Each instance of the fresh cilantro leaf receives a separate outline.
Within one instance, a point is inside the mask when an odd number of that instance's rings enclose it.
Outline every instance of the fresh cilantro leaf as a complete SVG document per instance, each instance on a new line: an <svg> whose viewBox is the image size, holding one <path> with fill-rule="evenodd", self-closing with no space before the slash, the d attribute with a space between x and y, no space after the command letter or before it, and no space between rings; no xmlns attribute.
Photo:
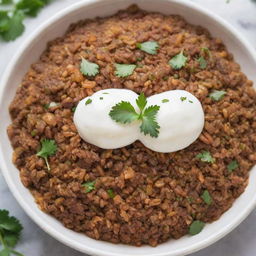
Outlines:
<svg viewBox="0 0 256 256"><path fill-rule="evenodd" d="M160 108L159 106L155 105L154 106L152 105L145 109L145 110L142 116L142 123L140 127L140 131L145 135L149 134L152 137L158 137L160 127L156 121L156 116Z"/></svg>
<svg viewBox="0 0 256 256"><path fill-rule="evenodd" d="M132 64L117 64L116 62L115 67L116 69L115 74L115 75L119 77L126 77L132 74L134 70L136 67L136 65Z"/></svg>
<svg viewBox="0 0 256 256"><path fill-rule="evenodd" d="M6 41L11 41L15 39L22 34L25 28L24 27L23 22L24 16L22 12L21 11L17 11L13 13L13 14L10 18L8 24L8 29L2 32L1 33L2 38ZM6 24L5 26L7 26Z"/></svg>
<svg viewBox="0 0 256 256"><path fill-rule="evenodd" d="M144 94L145 93L141 93L136 100L136 103L139 108L141 112L143 111L147 103L147 100Z"/></svg>
<svg viewBox="0 0 256 256"><path fill-rule="evenodd" d="M73 114L76 110L77 106L73 106L75 107L72 107L71 112L73 112Z"/></svg>
<svg viewBox="0 0 256 256"><path fill-rule="evenodd" d="M239 167L238 162L236 160L232 160L228 165L227 167L229 172L230 173Z"/></svg>
<svg viewBox="0 0 256 256"><path fill-rule="evenodd" d="M200 56L197 60L201 69L205 69L207 67L207 63L206 59L202 56Z"/></svg>
<svg viewBox="0 0 256 256"><path fill-rule="evenodd" d="M10 21L10 17L8 16L8 12L6 11L0 11L0 33L1 33L8 30L10 25L9 26Z"/></svg>
<svg viewBox="0 0 256 256"><path fill-rule="evenodd" d="M111 111L109 113L110 117L117 122L124 123L122 124L130 123L133 121L137 120L139 117L134 108L129 102L121 101L121 102L112 107Z"/></svg>
<svg viewBox="0 0 256 256"><path fill-rule="evenodd" d="M207 151L203 151L203 152L196 155L196 158L201 160L203 162L214 163L215 161L215 160L211 155L211 153Z"/></svg>
<svg viewBox="0 0 256 256"><path fill-rule="evenodd" d="M47 168L50 172L50 167L48 161L48 157L53 155L55 154L57 150L57 146L54 140L45 139L41 141L41 148L39 152L38 150L37 156L44 158L45 161L47 166Z"/></svg>
<svg viewBox="0 0 256 256"><path fill-rule="evenodd" d="M85 105L87 105L91 103L92 103L92 98L91 100L90 98L86 100Z"/></svg>
<svg viewBox="0 0 256 256"><path fill-rule="evenodd" d="M95 63L89 61L83 58L82 59L80 66L80 69L81 73L87 76L94 76L98 74L99 72L99 66Z"/></svg>
<svg viewBox="0 0 256 256"><path fill-rule="evenodd" d="M180 97L180 99L182 102L186 100L188 98L186 97Z"/></svg>
<svg viewBox="0 0 256 256"><path fill-rule="evenodd" d="M227 92L223 91L214 90L213 92L209 94L209 97L215 101L218 101L222 99L226 94L226 93Z"/></svg>
<svg viewBox="0 0 256 256"><path fill-rule="evenodd" d="M22 230L22 226L19 221L19 220L14 217L9 216L9 212L6 210L0 210L0 228L11 232L18 233Z"/></svg>
<svg viewBox="0 0 256 256"><path fill-rule="evenodd" d="M108 189L107 191L108 195L110 198L114 198L115 196L115 194L112 189Z"/></svg>
<svg viewBox="0 0 256 256"><path fill-rule="evenodd" d="M3 5L12 4L13 1L11 0L0 0L0 4Z"/></svg>
<svg viewBox="0 0 256 256"><path fill-rule="evenodd" d="M178 70L185 66L188 58L183 54L184 51L182 50L181 52L172 58L169 62L169 64L173 69Z"/></svg>
<svg viewBox="0 0 256 256"><path fill-rule="evenodd" d="M95 190L95 185L96 181L91 181L93 182L87 182L81 185L84 187L85 187L86 191L85 189L85 193L88 193L94 190Z"/></svg>
<svg viewBox="0 0 256 256"><path fill-rule="evenodd" d="M20 0L16 5L16 9L21 10L26 14L26 15L34 17L37 16L38 12L44 7L45 3L43 1L39 0Z"/></svg>
<svg viewBox="0 0 256 256"><path fill-rule="evenodd" d="M157 54L157 50L159 47L158 43L154 41L148 41L143 43L139 43L137 44L137 48L138 48L145 52L153 55Z"/></svg>
<svg viewBox="0 0 256 256"><path fill-rule="evenodd" d="M201 196L201 197L207 205L211 205L212 201L211 195L209 194L208 190L204 190L204 191Z"/></svg>
<svg viewBox="0 0 256 256"><path fill-rule="evenodd" d="M169 102L169 99L164 99L163 98L162 103L166 103Z"/></svg>
<svg viewBox="0 0 256 256"><path fill-rule="evenodd" d="M189 234L192 235L196 235L201 232L205 225L205 223L201 221L197 220L195 221L193 221L189 228Z"/></svg>
<svg viewBox="0 0 256 256"><path fill-rule="evenodd" d="M193 103L193 101L189 100L189 103Z"/></svg>
<svg viewBox="0 0 256 256"><path fill-rule="evenodd" d="M102 93L104 94L108 94L110 93L104 92Z"/></svg>
<svg viewBox="0 0 256 256"><path fill-rule="evenodd" d="M103 97L98 98L101 100L103 100Z"/></svg>
<svg viewBox="0 0 256 256"><path fill-rule="evenodd" d="M0 244L2 244L3 249L4 250L0 251L0 256L9 256L13 254L20 256L24 256L22 254L12 249L17 243L19 239L21 231L23 228L19 221L19 220L12 216L9 216L9 212L6 210L0 210Z"/></svg>

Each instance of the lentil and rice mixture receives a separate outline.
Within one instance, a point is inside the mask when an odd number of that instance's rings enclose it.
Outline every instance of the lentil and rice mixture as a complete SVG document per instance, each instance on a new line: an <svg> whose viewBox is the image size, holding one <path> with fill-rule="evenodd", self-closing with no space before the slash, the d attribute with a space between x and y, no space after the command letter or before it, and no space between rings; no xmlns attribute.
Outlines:
<svg viewBox="0 0 256 256"><path fill-rule="evenodd" d="M182 17L174 15L167 16L157 13L150 13L140 10L135 5L110 17L81 21L70 26L65 35L50 42L38 61L33 64L23 79L10 106L12 123L8 128L8 134L14 149L13 161L19 170L22 183L30 190L41 210L57 218L68 228L83 233L92 238L117 243L124 243L138 246L145 244L155 246L171 238L177 239L188 233L189 227L194 220L205 222L213 222L232 206L235 199L241 195L247 185L249 171L256 162L256 94L252 86L220 39L212 38L208 31L201 27L188 24ZM139 141L121 149L105 150L89 144L80 138L73 122L74 108L81 99L99 90L107 88L128 88L138 93L143 92L148 96L169 90L182 89L192 93L201 101L205 114L205 124L203 132L197 140L186 149L173 153L158 153L145 148ZM44 159L35 155L40 149L40 141L45 138L54 139L57 145L57 152L48 159L52 170L48 171ZM94 77L84 76L80 71L80 63L82 57L99 65L101 71ZM122 78L115 76L114 63L138 64L132 75ZM167 62L183 50L188 59L185 67L175 71ZM137 42L158 41L159 48L156 55L147 54L136 47ZM209 152L215 161L211 163L202 161L196 156L204 151ZM208 95L215 90L222 90L226 92L222 100L215 101ZM203 56L207 62L207 67L201 69L197 60L199 56ZM82 183L93 182L94 189L87 193ZM206 189L211 198L211 202L206 203L202 195ZM227 167L232 161L236 163L234 170ZM201 48L208 48L210 52L202 51Z"/></svg>

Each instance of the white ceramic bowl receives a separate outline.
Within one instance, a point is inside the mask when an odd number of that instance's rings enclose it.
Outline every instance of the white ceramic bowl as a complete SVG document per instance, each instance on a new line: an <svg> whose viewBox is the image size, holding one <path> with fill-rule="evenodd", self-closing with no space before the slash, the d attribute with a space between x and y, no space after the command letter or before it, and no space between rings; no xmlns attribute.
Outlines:
<svg viewBox="0 0 256 256"><path fill-rule="evenodd" d="M243 71L256 83L256 54L254 50L242 37L238 32L220 18L196 5L189 1L180 0L92 0L88 0L77 3L68 8L61 11L39 27L25 42L13 59L6 70L1 82L0 101L1 116L0 127L0 160L1 169L10 189L17 200L26 212L41 228L54 237L65 244L78 250L92 255L103 256L164 256L185 255L196 251L213 243L228 233L244 220L246 217L256 205L256 167L251 171L249 184L245 191L235 202L232 208L225 213L218 221L207 225L201 233L195 236L185 236L178 240L170 240L154 248L148 246L134 247L121 244L117 245L101 241L93 240L82 234L77 233L63 227L62 224L55 219L39 210L30 193L21 183L19 177L19 172L12 163L12 149L6 131L7 126L11 123L8 111L8 107L23 76L28 69L30 64L37 60L39 56L45 48L48 41L62 35L67 28L71 23L82 19L113 14L120 9L128 7L131 4L136 2L141 8L151 11L157 11L166 14L179 14L186 18L188 22L195 24L199 24L209 29L214 36L222 38L241 66Z"/></svg>

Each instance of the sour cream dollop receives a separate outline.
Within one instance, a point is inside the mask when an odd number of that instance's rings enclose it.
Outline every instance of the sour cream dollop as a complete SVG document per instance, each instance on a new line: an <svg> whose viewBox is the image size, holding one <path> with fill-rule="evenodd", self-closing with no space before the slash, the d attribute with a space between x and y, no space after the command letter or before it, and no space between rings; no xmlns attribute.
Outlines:
<svg viewBox="0 0 256 256"><path fill-rule="evenodd" d="M204 113L200 101L189 92L182 90L174 90L154 95L148 98L146 108L152 105L156 105L160 106L156 119L160 127L158 138L154 138L149 135L144 135L139 128L142 121L135 121L129 124L122 124L112 120L109 114L113 106L122 101L127 101L131 103L137 112L140 112L135 102L138 96L134 91L123 89L107 89L96 92L92 95L81 100L78 105L74 114L74 122L80 135L84 140L101 148L108 149L113 149L126 146L137 140L139 140L147 147L155 151L164 153L177 151L187 147L197 139L202 131L204 124Z"/></svg>

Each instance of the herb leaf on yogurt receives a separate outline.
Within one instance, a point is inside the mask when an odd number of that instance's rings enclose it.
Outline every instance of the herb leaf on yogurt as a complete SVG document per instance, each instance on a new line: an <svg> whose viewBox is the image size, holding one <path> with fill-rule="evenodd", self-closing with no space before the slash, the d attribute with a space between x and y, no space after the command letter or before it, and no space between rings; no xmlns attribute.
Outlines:
<svg viewBox="0 0 256 256"><path fill-rule="evenodd" d="M91 100L90 98L86 100L85 105L87 105L91 103L92 103L92 98Z"/></svg>
<svg viewBox="0 0 256 256"><path fill-rule="evenodd" d="M90 76L96 76L99 72L99 68L98 64L91 62L83 58L82 59L80 66L80 70L83 75Z"/></svg>
<svg viewBox="0 0 256 256"><path fill-rule="evenodd" d="M140 113L137 113L135 109L130 102L122 101L113 106L110 112L109 111L109 116L115 121L123 124L130 123L136 120L141 121L140 130L140 131L146 135L148 134L152 137L158 137L159 131L160 126L158 124L156 120L156 116L160 108L158 105L154 105L150 106L145 109L147 102L147 100L144 94L140 94L136 100L136 103L140 110Z"/></svg>
<svg viewBox="0 0 256 256"><path fill-rule="evenodd" d="M188 58L184 55L184 51L182 50L180 53L175 56L169 61L169 65L175 70L178 70L185 66Z"/></svg>
<svg viewBox="0 0 256 256"><path fill-rule="evenodd" d="M116 68L115 75L118 77L123 77L121 78L129 76L133 73L134 69L135 71L136 65L134 64L117 64L116 62L115 67Z"/></svg>
<svg viewBox="0 0 256 256"><path fill-rule="evenodd" d="M159 44L157 42L153 41L146 41L148 42L138 43L137 44L137 48L138 48L147 53L153 55L157 54L157 49L159 48Z"/></svg>

